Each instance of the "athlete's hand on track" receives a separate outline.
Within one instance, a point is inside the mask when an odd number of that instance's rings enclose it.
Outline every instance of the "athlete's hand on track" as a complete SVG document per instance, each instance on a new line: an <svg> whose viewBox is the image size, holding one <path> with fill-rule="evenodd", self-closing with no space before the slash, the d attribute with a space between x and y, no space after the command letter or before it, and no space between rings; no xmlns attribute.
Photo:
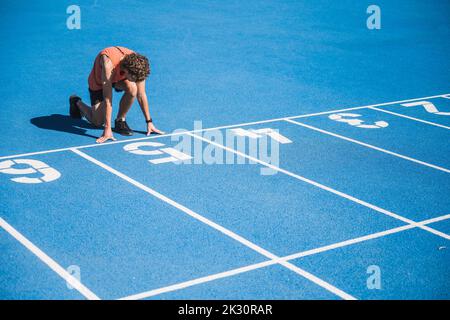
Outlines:
<svg viewBox="0 0 450 320"><path fill-rule="evenodd" d="M109 129L105 128L102 136L97 139L96 142L99 143L103 143L109 140L110 138L112 141L116 141L112 133L112 131L109 127Z"/></svg>
<svg viewBox="0 0 450 320"><path fill-rule="evenodd" d="M165 132L161 131L154 126L152 122L149 122L147 125L147 133L146 135L148 136L153 132L160 134L165 134L163 133Z"/></svg>

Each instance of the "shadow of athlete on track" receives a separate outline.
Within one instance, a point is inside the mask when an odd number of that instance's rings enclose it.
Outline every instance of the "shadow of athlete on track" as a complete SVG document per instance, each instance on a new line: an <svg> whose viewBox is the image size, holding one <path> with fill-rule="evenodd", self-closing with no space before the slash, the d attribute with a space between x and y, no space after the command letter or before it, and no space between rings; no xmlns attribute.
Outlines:
<svg viewBox="0 0 450 320"><path fill-rule="evenodd" d="M86 133L88 129L101 129L103 128L96 127L85 121L81 119L74 119L67 115L57 114L51 114L53 115L31 118L30 122L38 128L57 131L70 133L84 136L91 137L97 139L98 136L91 135Z"/></svg>
<svg viewBox="0 0 450 320"><path fill-rule="evenodd" d="M88 129L92 129L103 130L103 127L96 127L86 121L82 119L78 119L72 118L68 115L57 114L53 114L49 116L44 116L32 118L30 122L38 128L57 131L70 133L89 137L97 139L101 135L97 136L91 135L86 133ZM146 135L146 131L133 130L134 133L138 133ZM157 133L151 132L152 136Z"/></svg>

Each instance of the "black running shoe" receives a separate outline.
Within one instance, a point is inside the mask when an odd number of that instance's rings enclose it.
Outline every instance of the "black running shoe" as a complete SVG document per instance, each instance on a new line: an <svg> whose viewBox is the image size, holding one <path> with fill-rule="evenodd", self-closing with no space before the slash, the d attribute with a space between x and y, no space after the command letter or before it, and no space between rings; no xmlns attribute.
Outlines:
<svg viewBox="0 0 450 320"><path fill-rule="evenodd" d="M116 119L115 122L115 126L113 130L115 132L119 133L120 135L129 136L133 135L133 132L126 122L125 120Z"/></svg>
<svg viewBox="0 0 450 320"><path fill-rule="evenodd" d="M70 108L69 113L70 111L70 116L73 118L81 119L81 113L77 105L77 102L81 100L81 98L75 95L71 95L69 99Z"/></svg>

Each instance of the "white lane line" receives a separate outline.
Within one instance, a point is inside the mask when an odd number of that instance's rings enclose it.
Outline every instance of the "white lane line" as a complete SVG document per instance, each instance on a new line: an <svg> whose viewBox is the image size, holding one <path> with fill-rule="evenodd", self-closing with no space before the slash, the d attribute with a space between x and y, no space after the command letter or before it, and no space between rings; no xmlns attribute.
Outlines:
<svg viewBox="0 0 450 320"><path fill-rule="evenodd" d="M197 220L209 226L246 246L251 249L272 260L280 258L279 257L226 228L208 219L175 201L148 187L120 172L94 158L79 150L75 149L71 149L71 151L91 162L97 165L128 182L138 188L180 210ZM318 278L310 273L287 262L280 262L280 264L289 269L313 282L340 297L347 300L354 300L355 298L330 284Z"/></svg>
<svg viewBox="0 0 450 320"><path fill-rule="evenodd" d="M44 154L61 152L65 151L69 151L73 149L79 149L99 147L103 146L133 142L144 140L154 139L174 136L181 135L188 133L193 133L204 132L223 129L245 126L267 123L283 121L286 117L278 118L271 119L237 124L221 126L217 127L194 130L184 130L182 129L172 133L159 135L154 135L147 137L129 139L112 141L106 142L108 143L98 144L98 143L86 145L69 147L49 150L5 156L0 157L0 160L13 158L30 156ZM294 116L291 118L305 117L326 114L335 112L346 111L357 109L368 108L366 107L356 107L352 108L342 109L338 110L326 111L318 113L302 115L298 116Z"/></svg>
<svg viewBox="0 0 450 320"><path fill-rule="evenodd" d="M147 298L169 292L175 291L208 282L215 280L229 277L261 268L279 263L275 260L269 260L264 262L250 265L211 275L191 280L168 286L131 295L118 299L119 300L135 300Z"/></svg>
<svg viewBox="0 0 450 320"><path fill-rule="evenodd" d="M25 247L62 278L85 297L90 300L100 300L100 298L84 285L77 279L70 274L54 260L46 254L18 231L4 220L5 219L0 218L0 227L1 227Z"/></svg>
<svg viewBox="0 0 450 320"><path fill-rule="evenodd" d="M204 132L223 129L267 123L283 121L286 117L278 118L265 120L229 125L221 126L217 127L194 130L182 130L182 129L172 133L159 135L154 135L147 137L129 139L112 141L106 142L108 143L98 144L98 143L86 145L69 147L49 150L5 156L0 157L0 160L13 158L30 156L44 154L61 152L65 151L69 151L73 149L79 149L99 147L103 146L133 142L145 140L161 138L174 136L181 135L188 133L193 133ZM305 117L326 114L335 112L348 111L356 109L368 108L366 107L355 107L345 109L335 110L297 116L293 116L292 118Z"/></svg>
<svg viewBox="0 0 450 320"><path fill-rule="evenodd" d="M314 116L337 112L354 110L367 108L385 106L394 104L398 104L408 102L417 101L415 100L429 99L445 97L449 94L440 94L442 95L437 95L419 98L408 99L404 100L395 101L382 103L363 106L352 108L339 110L322 112L321 113L297 116L286 117L283 119L293 119L297 118Z"/></svg>
<svg viewBox="0 0 450 320"><path fill-rule="evenodd" d="M0 157L0 160L6 159L10 159L14 158L31 156L43 154L48 154L53 153L62 152L70 150L70 148L59 148L61 149L56 149L40 151L27 153L19 154L4 156Z"/></svg>
<svg viewBox="0 0 450 320"><path fill-rule="evenodd" d="M433 229L426 226L421 226L414 221L369 203L340 191L334 189L330 187L324 185L312 180L283 169L241 152L218 143L197 135L192 133L186 133L189 135L197 139L201 140L235 154L253 161L267 167L317 187L364 206L406 223L415 225L427 231L445 238L449 240L449 236L439 231Z"/></svg>
<svg viewBox="0 0 450 320"><path fill-rule="evenodd" d="M445 220L450 219L450 214L445 215L430 219L419 222L415 225L411 224L403 226L398 227L384 231L352 239L329 245L315 249L309 250L284 257L283 259L290 260L297 259L303 257L312 255L331 250L338 248L347 246L366 241L374 239L397 233L411 229L425 226L429 224ZM446 240L450 240L448 236Z"/></svg>
<svg viewBox="0 0 450 320"><path fill-rule="evenodd" d="M378 238L416 228L416 226L410 224L391 229L344 241L310 250L305 251L289 255L276 260L271 260L238 268L223 272L195 279L152 290L147 291L127 296L119 299L120 300L132 300L143 299L174 291L209 282L216 280L225 278L244 273L263 268L279 263L280 260L288 261L336 249ZM445 220L450 218L450 214L419 222L418 224L423 225Z"/></svg>
<svg viewBox="0 0 450 320"><path fill-rule="evenodd" d="M410 157L381 148L355 139L350 138L328 131L309 125L289 119L286 119L287 122L297 125L319 132L338 138L344 140L369 148L406 160L438 170L448 173L450 173L449 169L432 164Z"/></svg>
<svg viewBox="0 0 450 320"><path fill-rule="evenodd" d="M450 127L432 122L409 116L402 114L386 110L374 107L370 107L367 109L372 109L378 111L386 113L400 117L416 121L430 125L450 130Z"/></svg>
<svg viewBox="0 0 450 320"><path fill-rule="evenodd" d="M278 118L271 119L237 124L197 130L193 130L160 135L153 135L149 137L135 138L109 142L102 144L93 144L55 149L33 152L5 156L1 156L0 160L13 158L30 156L51 153L67 151L74 149L79 149L103 146L107 145L131 142L173 136L183 134L187 132L193 133L223 129L236 127L254 125L258 124L282 121L286 119L292 119L309 117L337 112L348 111L373 107L413 101L425 99L430 99L440 97L444 97L449 94L438 95L418 98L409 99L400 101L389 102L371 105L340 109L308 114Z"/></svg>

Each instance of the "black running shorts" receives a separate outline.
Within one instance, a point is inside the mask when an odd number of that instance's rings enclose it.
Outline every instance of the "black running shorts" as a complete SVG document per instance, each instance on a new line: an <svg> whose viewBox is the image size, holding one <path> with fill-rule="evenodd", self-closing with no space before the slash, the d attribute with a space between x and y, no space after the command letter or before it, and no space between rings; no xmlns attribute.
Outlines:
<svg viewBox="0 0 450 320"><path fill-rule="evenodd" d="M102 89L98 90L92 90L89 88L88 87L90 95L91 106L93 106L103 101L104 100L103 91ZM113 83L112 86L116 92L120 92L124 90L120 90L115 87L115 83Z"/></svg>

